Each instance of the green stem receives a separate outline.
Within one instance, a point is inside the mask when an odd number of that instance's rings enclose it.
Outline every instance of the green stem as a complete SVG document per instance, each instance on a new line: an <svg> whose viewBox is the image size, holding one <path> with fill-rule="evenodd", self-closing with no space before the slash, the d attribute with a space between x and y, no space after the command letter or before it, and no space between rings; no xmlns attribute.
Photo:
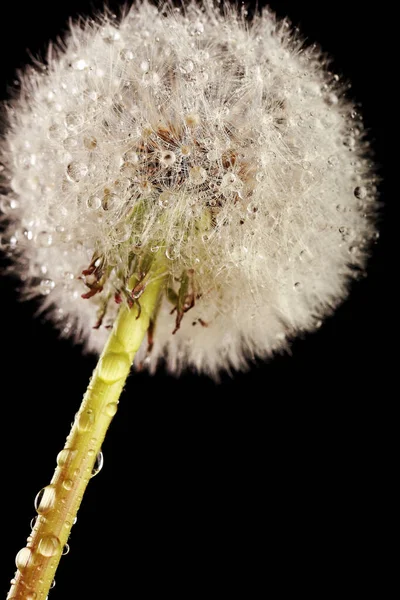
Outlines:
<svg viewBox="0 0 400 600"><path fill-rule="evenodd" d="M82 403L64 447L57 457L57 466L50 484L39 492L35 502L38 518L24 548L16 556L17 571L6 600L45 600L52 582L65 545L88 483L92 475L93 468L108 428L117 410L120 395L131 367L135 355L141 344L148 329L159 300L163 278L162 269L153 266L151 279L147 285L140 299L140 312L135 306L131 309L123 305L116 320L112 331L92 377Z"/></svg>

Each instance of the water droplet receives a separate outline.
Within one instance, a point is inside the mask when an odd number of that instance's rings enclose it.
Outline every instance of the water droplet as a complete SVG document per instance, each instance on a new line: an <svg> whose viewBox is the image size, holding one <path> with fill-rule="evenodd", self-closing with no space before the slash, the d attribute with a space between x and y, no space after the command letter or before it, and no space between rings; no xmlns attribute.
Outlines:
<svg viewBox="0 0 400 600"><path fill-rule="evenodd" d="M55 485L50 484L40 490L35 499L34 504L36 511L40 514L47 514L54 507L56 495Z"/></svg>
<svg viewBox="0 0 400 600"><path fill-rule="evenodd" d="M84 137L83 142L84 146L90 151L92 151L97 148L97 139L93 136L86 136L88 137Z"/></svg>
<svg viewBox="0 0 400 600"><path fill-rule="evenodd" d="M139 161L139 156L136 152L132 151L129 151L125 153L124 158L125 161L133 164L137 164Z"/></svg>
<svg viewBox="0 0 400 600"><path fill-rule="evenodd" d="M176 160L176 156L174 152L170 151L162 151L160 157L160 162L165 166L169 166L173 164Z"/></svg>
<svg viewBox="0 0 400 600"><path fill-rule="evenodd" d="M106 405L106 414L111 417L112 417L116 414L118 407L118 402L112 402Z"/></svg>
<svg viewBox="0 0 400 600"><path fill-rule="evenodd" d="M25 597L26 599L27 600L36 600L37 596L37 593L35 592L28 592Z"/></svg>
<svg viewBox="0 0 400 600"><path fill-rule="evenodd" d="M189 113L191 114L187 114L185 118L185 122L188 127L193 128L197 127L200 123L201 120L199 115L196 113Z"/></svg>
<svg viewBox="0 0 400 600"><path fill-rule="evenodd" d="M70 551L70 547L68 543L67 542L64 546L63 550L62 555L63 556L67 555Z"/></svg>
<svg viewBox="0 0 400 600"><path fill-rule="evenodd" d="M130 61L134 59L134 55L132 51L128 49L124 48L126 49L122 49L120 53L120 56L123 61Z"/></svg>
<svg viewBox="0 0 400 600"><path fill-rule="evenodd" d="M329 105L337 105L339 101L337 94L331 93L327 96L326 100Z"/></svg>
<svg viewBox="0 0 400 600"><path fill-rule="evenodd" d="M117 209L121 204L121 200L119 196L116 194L111 192L106 194L105 195L102 201L102 206L103 210L107 211L111 211Z"/></svg>
<svg viewBox="0 0 400 600"><path fill-rule="evenodd" d="M78 143L78 141L76 138L72 137L67 137L63 142L64 147L68 150L73 150L77 147Z"/></svg>
<svg viewBox="0 0 400 600"><path fill-rule="evenodd" d="M33 566L34 560L34 555L31 549L24 547L17 553L15 563L17 567L20 571L24 571L24 570Z"/></svg>
<svg viewBox="0 0 400 600"><path fill-rule="evenodd" d="M24 235L29 241L33 239L33 235L32 231L28 230L24 230Z"/></svg>
<svg viewBox="0 0 400 600"><path fill-rule="evenodd" d="M87 176L89 170L87 164L76 161L72 161L67 167L67 177L70 181L74 182L78 182Z"/></svg>
<svg viewBox="0 0 400 600"><path fill-rule="evenodd" d="M195 185L200 185L205 182L207 178L207 174L206 170L202 167L198 166L195 166L189 169L189 178L191 183Z"/></svg>
<svg viewBox="0 0 400 600"><path fill-rule="evenodd" d="M334 154L327 159L327 163L329 168L333 168L339 165L339 160Z"/></svg>
<svg viewBox="0 0 400 600"><path fill-rule="evenodd" d="M150 69L150 64L148 60L143 60L140 64L140 69L145 73L147 73Z"/></svg>
<svg viewBox="0 0 400 600"><path fill-rule="evenodd" d="M70 131L74 131L81 127L82 126L84 122L84 116L78 113L68 113L65 117L65 124L66 128Z"/></svg>
<svg viewBox="0 0 400 600"><path fill-rule="evenodd" d="M197 35L201 35L204 31L204 26L202 22L198 21L197 22L190 24L188 30L190 35L192 36Z"/></svg>
<svg viewBox="0 0 400 600"><path fill-rule="evenodd" d="M302 289L302 285L301 282L298 282L294 283L294 288L296 291L300 291Z"/></svg>
<svg viewBox="0 0 400 600"><path fill-rule="evenodd" d="M98 374L101 379L109 383L113 383L123 378L125 378L130 369L131 363L128 353L117 353L109 352L99 361Z"/></svg>
<svg viewBox="0 0 400 600"><path fill-rule="evenodd" d="M17 200L10 198L6 196L1 196L0 199L0 210L5 214L7 214L11 212L19 207L19 204Z"/></svg>
<svg viewBox="0 0 400 600"><path fill-rule="evenodd" d="M39 289L41 294L44 296L49 295L54 288L55 287L55 283L53 280L49 279L42 279L39 285Z"/></svg>
<svg viewBox="0 0 400 600"><path fill-rule="evenodd" d="M90 430L94 422L95 418L95 414L93 410L89 408L82 411L84 412L79 412L77 418L77 426L79 431L83 433Z"/></svg>
<svg viewBox="0 0 400 600"><path fill-rule="evenodd" d="M117 243L121 243L125 242L130 239L131 233L131 228L128 224L124 223L120 223L122 224L117 225L114 230L114 236L115 240Z"/></svg>
<svg viewBox="0 0 400 600"><path fill-rule="evenodd" d="M85 59L77 59L72 63L72 67L74 70L81 71L85 70L89 66Z"/></svg>
<svg viewBox="0 0 400 600"><path fill-rule="evenodd" d="M157 253L159 251L160 247L158 246L152 246L150 249L152 253Z"/></svg>
<svg viewBox="0 0 400 600"><path fill-rule="evenodd" d="M161 193L159 197L159 206L163 208L167 208L169 205L173 196L170 192L166 191L165 191Z"/></svg>
<svg viewBox="0 0 400 600"><path fill-rule="evenodd" d="M41 232L37 234L36 238L37 242L40 247L48 247L52 245L53 241L53 239L52 234L46 231L41 231Z"/></svg>
<svg viewBox="0 0 400 600"><path fill-rule="evenodd" d="M179 252L175 249L172 247L170 247L166 249L165 254L166 258L172 261L172 260L176 260L179 256Z"/></svg>
<svg viewBox="0 0 400 600"><path fill-rule="evenodd" d="M192 72L194 68L194 64L192 60L186 60L185 62L181 64L179 68L182 73L184 74L188 74Z"/></svg>
<svg viewBox="0 0 400 600"><path fill-rule="evenodd" d="M258 205L256 202L252 201L247 205L247 207L246 209L249 214L254 215L258 212Z"/></svg>
<svg viewBox="0 0 400 600"><path fill-rule="evenodd" d="M38 515L37 515L31 519L30 524L31 529L34 529L36 522L38 518Z"/></svg>
<svg viewBox="0 0 400 600"><path fill-rule="evenodd" d="M77 521L77 516L76 516L73 521L73 525L75 525Z"/></svg>
<svg viewBox="0 0 400 600"><path fill-rule="evenodd" d="M73 480L69 479L65 479L62 484L65 490L66 489L68 491L72 489L73 485Z"/></svg>
<svg viewBox="0 0 400 600"><path fill-rule="evenodd" d="M51 534L42 537L39 541L37 550L39 554L46 557L50 557L56 555L60 547L60 543L59 539L55 536Z"/></svg>
<svg viewBox="0 0 400 600"><path fill-rule="evenodd" d="M55 579L54 578L50 586L50 589L53 589L55 587L56 583Z"/></svg>
<svg viewBox="0 0 400 600"><path fill-rule="evenodd" d="M67 137L67 133L65 129L62 125L58 124L54 124L49 127L48 132L48 138L51 140L60 141L66 138Z"/></svg>
<svg viewBox="0 0 400 600"><path fill-rule="evenodd" d="M362 199L366 198L367 194L367 189L363 186L357 186L354 190L354 194L356 198L361 199Z"/></svg>
<svg viewBox="0 0 400 600"><path fill-rule="evenodd" d="M137 164L133 162L126 161L125 163L124 161L120 169L120 170L122 174L128 177L134 177L137 173Z"/></svg>
<svg viewBox="0 0 400 600"><path fill-rule="evenodd" d="M237 180L236 174L232 173L225 173L225 174L222 178L221 183L221 187L230 187L234 186Z"/></svg>
<svg viewBox="0 0 400 600"><path fill-rule="evenodd" d="M97 196L89 196L89 197L86 202L86 206L87 206L89 210L97 210L100 208L101 204L101 198L100 198Z"/></svg>
<svg viewBox="0 0 400 600"><path fill-rule="evenodd" d="M66 448L62 449L57 456L57 465L61 468L62 468L70 464L75 457L77 453L77 451L72 449Z"/></svg>
<svg viewBox="0 0 400 600"><path fill-rule="evenodd" d="M93 477L97 475L101 470L102 469L104 464L104 460L103 453L100 451L97 456L92 470L91 477Z"/></svg>
<svg viewBox="0 0 400 600"><path fill-rule="evenodd" d="M107 26L101 29L101 36L106 43L111 44L120 40L121 39L121 35L119 30L111 26Z"/></svg>

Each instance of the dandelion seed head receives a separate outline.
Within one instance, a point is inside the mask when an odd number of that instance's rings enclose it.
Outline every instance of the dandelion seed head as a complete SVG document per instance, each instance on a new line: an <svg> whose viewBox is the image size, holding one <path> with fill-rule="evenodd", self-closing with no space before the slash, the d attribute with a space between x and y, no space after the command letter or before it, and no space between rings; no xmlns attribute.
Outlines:
<svg viewBox="0 0 400 600"><path fill-rule="evenodd" d="M3 246L14 258L14 269L22 276L26 297L41 297L43 307L65 335L83 342L87 350L100 352L122 301L129 295L128 283L143 261L156 254L166 262L165 293L158 314L153 349L146 362L152 372L162 356L174 373L188 366L215 376L221 369L242 368L255 356L265 357L286 347L293 335L318 328L322 320L347 296L350 279L363 272L373 236L376 195L375 179L361 117L345 96L343 82L331 73L326 59L316 47L307 47L286 21L279 21L266 9L249 21L230 6L191 3L185 8L158 8L145 1L135 4L118 23L109 17L73 26L62 50L54 51L45 67L28 68L22 77L19 97L8 106L8 125L1 151ZM193 303L178 324L172 299L182 293L183 281L190 287ZM137 359L142 362L147 350L145 342Z"/></svg>

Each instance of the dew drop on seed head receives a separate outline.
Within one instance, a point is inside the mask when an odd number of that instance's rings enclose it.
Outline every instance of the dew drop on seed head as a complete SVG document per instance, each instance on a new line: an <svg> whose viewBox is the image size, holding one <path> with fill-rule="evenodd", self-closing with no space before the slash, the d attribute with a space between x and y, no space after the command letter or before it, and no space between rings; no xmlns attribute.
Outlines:
<svg viewBox="0 0 400 600"><path fill-rule="evenodd" d="M178 251L171 246L172 247L167 248L165 252L165 254L166 258L172 261L177 259L179 256L179 255Z"/></svg>
<svg viewBox="0 0 400 600"><path fill-rule="evenodd" d="M192 60L186 60L180 65L179 70L184 74L188 74L192 72L194 68L194 64Z"/></svg>
<svg viewBox="0 0 400 600"><path fill-rule="evenodd" d="M180 149L182 155L185 156L185 157L190 155L191 154L191 150L190 146L186 145L182 145Z"/></svg>
<svg viewBox="0 0 400 600"><path fill-rule="evenodd" d="M118 225L117 225L114 230L114 236L115 240L117 243L121 243L125 242L130 239L131 233L131 227L126 223L122 223Z"/></svg>
<svg viewBox="0 0 400 600"><path fill-rule="evenodd" d="M52 245L53 241L52 234L46 231L43 231L39 232L36 238L37 242L40 247L49 247Z"/></svg>
<svg viewBox="0 0 400 600"><path fill-rule="evenodd" d="M53 508L55 503L56 493L54 485L50 484L40 490L35 499L34 504L36 510L40 515L48 513Z"/></svg>
<svg viewBox="0 0 400 600"><path fill-rule="evenodd" d="M0 211L5 214L8 214L19 207L19 204L17 200L10 198L6 196L1 196L0 199Z"/></svg>
<svg viewBox="0 0 400 600"><path fill-rule="evenodd" d="M87 176L88 172L88 166L84 163L76 161L72 161L74 162L69 163L66 170L67 176L69 180L76 183L80 181Z"/></svg>
<svg viewBox="0 0 400 600"><path fill-rule="evenodd" d="M77 59L72 63L72 67L74 70L81 71L85 70L89 65L88 64L85 59Z"/></svg>
<svg viewBox="0 0 400 600"><path fill-rule="evenodd" d="M76 138L72 137L67 137L63 142L63 146L68 150L73 150L77 147L78 143L78 141Z"/></svg>
<svg viewBox="0 0 400 600"><path fill-rule="evenodd" d="M133 151L129 151L125 153L124 157L124 161L127 162L134 164L137 164L139 161L139 157L137 153Z"/></svg>
<svg viewBox="0 0 400 600"><path fill-rule="evenodd" d="M301 282L295 282L294 284L294 288L296 291L300 291L302 289L302 285Z"/></svg>
<svg viewBox="0 0 400 600"><path fill-rule="evenodd" d="M100 451L97 456L92 470L91 477L95 476L100 472L103 467L104 461L104 459L102 451Z"/></svg>
<svg viewBox="0 0 400 600"><path fill-rule="evenodd" d="M52 140L59 141L64 139L67 137L67 133L64 126L63 126L59 124L53 124L49 127L47 135L50 140Z"/></svg>
<svg viewBox="0 0 400 600"><path fill-rule="evenodd" d="M363 186L357 186L354 190L354 194L356 198L361 199L365 199L367 195L367 191L365 187Z"/></svg>
<svg viewBox="0 0 400 600"><path fill-rule="evenodd" d="M333 168L337 166L338 166L339 162L338 158L334 155L328 157L327 162L328 168Z"/></svg>
<svg viewBox="0 0 400 600"><path fill-rule="evenodd" d="M134 55L132 51L128 49L125 48L121 50L120 55L120 56L123 61L130 61L134 59Z"/></svg>
<svg viewBox="0 0 400 600"><path fill-rule="evenodd" d="M105 195L102 201L102 206L103 210L107 211L111 211L117 209L120 205L121 201L118 195L114 193L110 192Z"/></svg>
<svg viewBox="0 0 400 600"><path fill-rule="evenodd" d="M93 136L86 136L85 138L84 136L83 143L84 145L87 150L92 151L96 149L97 147L97 139Z"/></svg>
<svg viewBox="0 0 400 600"><path fill-rule="evenodd" d="M54 281L50 279L42 279L39 285L39 287L40 293L44 296L49 295L53 289L54 289L55 285Z"/></svg>
<svg viewBox="0 0 400 600"><path fill-rule="evenodd" d="M172 198L172 194L170 192L166 191L165 191L161 193L159 197L159 206L163 208L165 208L169 206Z"/></svg>
<svg viewBox="0 0 400 600"><path fill-rule="evenodd" d="M188 29L189 33L191 36L200 35L204 32L204 26L202 22L200 21L196 21L198 22L192 23L190 24Z"/></svg>
<svg viewBox="0 0 400 600"><path fill-rule="evenodd" d="M237 180L236 174L232 173L227 173L222 177L221 184L221 188L225 188L234 186Z"/></svg>
<svg viewBox="0 0 400 600"><path fill-rule="evenodd" d="M86 203L89 210L94 211L98 210L101 207L102 203L101 198L97 196L93 195L88 198Z"/></svg>
<svg viewBox="0 0 400 600"><path fill-rule="evenodd" d="M84 118L81 114L77 113L68 113L65 117L65 124L66 128L70 131L74 131L78 129L82 126L84 122Z"/></svg>
<svg viewBox="0 0 400 600"><path fill-rule="evenodd" d="M57 554L60 547L60 540L54 535L50 534L42 537L39 541L38 545L37 552L43 556L47 557L51 557Z"/></svg>
<svg viewBox="0 0 400 600"><path fill-rule="evenodd" d="M164 166L169 166L175 163L176 159L176 156L174 152L170 151L162 151L160 155L160 163Z"/></svg>
<svg viewBox="0 0 400 600"><path fill-rule="evenodd" d="M265 172L263 171L258 171L255 176L256 180L260 183L264 181L265 179Z"/></svg>
<svg viewBox="0 0 400 600"><path fill-rule="evenodd" d="M205 182L207 178L207 174L206 170L202 167L198 166L195 166L189 169L189 178L191 183L195 185L200 185Z"/></svg>

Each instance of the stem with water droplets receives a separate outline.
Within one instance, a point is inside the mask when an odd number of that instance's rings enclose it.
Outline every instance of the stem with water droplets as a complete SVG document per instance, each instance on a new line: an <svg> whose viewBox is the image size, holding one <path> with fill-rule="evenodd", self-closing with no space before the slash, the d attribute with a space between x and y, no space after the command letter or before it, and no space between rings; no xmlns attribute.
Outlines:
<svg viewBox="0 0 400 600"><path fill-rule="evenodd" d="M140 309L135 306L130 309L126 306L122 306L110 336L91 379L86 393L63 450L58 454L56 470L50 484L38 493L35 504L38 515L26 547L22 548L16 558L17 571L6 600L45 600L52 582L65 545L91 475L98 454L111 421L117 410L120 395L131 367L134 357L142 342L159 301L163 279L163 273L159 266L153 267L151 278L140 299Z"/></svg>

